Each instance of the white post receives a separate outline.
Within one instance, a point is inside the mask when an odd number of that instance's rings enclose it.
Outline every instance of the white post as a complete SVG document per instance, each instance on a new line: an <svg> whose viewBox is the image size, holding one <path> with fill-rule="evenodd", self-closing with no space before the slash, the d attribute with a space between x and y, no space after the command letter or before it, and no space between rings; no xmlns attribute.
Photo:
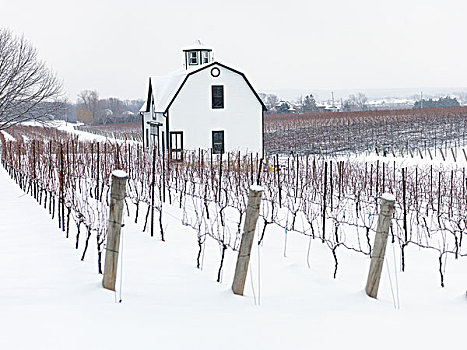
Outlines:
<svg viewBox="0 0 467 350"><path fill-rule="evenodd" d="M114 170L112 173L111 196L109 211L106 246L105 265L103 279L103 287L110 290L115 290L116 278L118 262L118 257L120 242L120 238L124 200L126 191L126 181L128 177L125 171L119 170Z"/></svg>
<svg viewBox="0 0 467 350"><path fill-rule="evenodd" d="M250 187L248 204L247 208L243 234L239 251L232 288L233 293L239 295L243 295L244 287L248 269L252 245L261 202L262 192L263 190L260 186L254 185Z"/></svg>
<svg viewBox="0 0 467 350"><path fill-rule="evenodd" d="M367 295L376 299L378 291L385 254L389 230L395 203L395 198L392 194L384 193L381 198L381 204L373 250L372 251L370 268L367 281L366 290Z"/></svg>

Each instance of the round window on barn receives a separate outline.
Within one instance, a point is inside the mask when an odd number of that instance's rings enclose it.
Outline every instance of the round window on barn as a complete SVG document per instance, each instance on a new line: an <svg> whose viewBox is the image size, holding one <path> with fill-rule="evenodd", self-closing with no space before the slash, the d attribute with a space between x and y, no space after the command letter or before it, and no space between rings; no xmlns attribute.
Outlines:
<svg viewBox="0 0 467 350"><path fill-rule="evenodd" d="M215 67L216 68L212 68L211 71L211 75L214 77L218 77L220 75L220 71L219 69Z"/></svg>

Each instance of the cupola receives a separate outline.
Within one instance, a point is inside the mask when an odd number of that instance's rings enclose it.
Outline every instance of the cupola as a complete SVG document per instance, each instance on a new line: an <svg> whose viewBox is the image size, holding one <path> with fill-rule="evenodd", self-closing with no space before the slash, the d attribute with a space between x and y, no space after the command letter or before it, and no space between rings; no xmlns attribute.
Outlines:
<svg viewBox="0 0 467 350"><path fill-rule="evenodd" d="M185 68L188 69L200 66L212 62L213 59L212 54L212 49L209 47L203 44L200 40L196 40L195 43L190 46L183 49L185 57Z"/></svg>

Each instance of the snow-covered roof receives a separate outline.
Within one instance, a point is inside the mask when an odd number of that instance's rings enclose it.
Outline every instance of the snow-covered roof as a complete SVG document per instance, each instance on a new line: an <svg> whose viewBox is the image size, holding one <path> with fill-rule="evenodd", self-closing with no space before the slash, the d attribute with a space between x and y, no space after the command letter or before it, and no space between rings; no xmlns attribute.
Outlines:
<svg viewBox="0 0 467 350"><path fill-rule="evenodd" d="M218 62L212 62L210 63L188 69L182 68L168 75L162 76L154 76L150 77L150 81L148 94L148 98L140 110L140 112L145 112L149 111L148 103L150 103L149 95L153 95L154 105L154 111L157 113L162 113L166 112L177 93L189 75L205 69L214 65L218 65L230 70L234 71L242 75L264 108L266 108L263 103L246 78L243 74Z"/></svg>
<svg viewBox="0 0 467 350"><path fill-rule="evenodd" d="M176 71L171 74L162 76L150 76L150 87L151 91L149 93L153 96L154 100L154 108L155 112L165 112L169 104L182 84L186 77L189 73L194 71L197 69L187 69L189 70L183 68ZM141 108L139 112L144 112L149 111L148 103L150 103L149 97ZM198 69L200 68L196 67Z"/></svg>
<svg viewBox="0 0 467 350"><path fill-rule="evenodd" d="M332 102L325 101L323 102L318 103L315 105L319 108L328 109L340 109L341 107L340 102L336 101L335 101L333 105Z"/></svg>
<svg viewBox="0 0 467 350"><path fill-rule="evenodd" d="M165 112L171 102L175 96L178 90L181 86L188 75L197 71L205 68L206 64L201 66L197 66L190 69L182 68L168 75L160 76L154 76L150 77L151 84L152 90L152 95L154 98L154 108L155 112Z"/></svg>
<svg viewBox="0 0 467 350"><path fill-rule="evenodd" d="M154 76L149 79L151 79L152 93L154 97L154 104L155 112L165 112L169 104L182 84L186 77L190 72L195 71L192 69L180 69L169 75L161 76Z"/></svg>
<svg viewBox="0 0 467 350"><path fill-rule="evenodd" d="M212 49L211 47L204 44L199 40L196 40L194 43L182 49L184 51L201 50L205 50L212 51Z"/></svg>

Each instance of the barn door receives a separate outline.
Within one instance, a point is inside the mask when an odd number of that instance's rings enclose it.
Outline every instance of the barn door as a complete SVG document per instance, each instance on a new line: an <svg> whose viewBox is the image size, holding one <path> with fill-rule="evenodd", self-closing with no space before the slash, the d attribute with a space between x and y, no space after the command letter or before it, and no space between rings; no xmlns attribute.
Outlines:
<svg viewBox="0 0 467 350"><path fill-rule="evenodd" d="M170 157L172 160L179 161L183 161L183 132L179 131L175 131L177 132L170 132Z"/></svg>
<svg viewBox="0 0 467 350"><path fill-rule="evenodd" d="M224 131L212 131L212 153L215 154L223 154L224 152Z"/></svg>

